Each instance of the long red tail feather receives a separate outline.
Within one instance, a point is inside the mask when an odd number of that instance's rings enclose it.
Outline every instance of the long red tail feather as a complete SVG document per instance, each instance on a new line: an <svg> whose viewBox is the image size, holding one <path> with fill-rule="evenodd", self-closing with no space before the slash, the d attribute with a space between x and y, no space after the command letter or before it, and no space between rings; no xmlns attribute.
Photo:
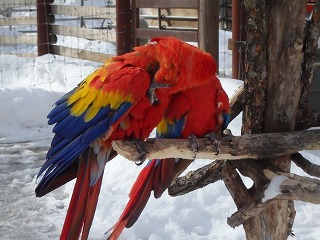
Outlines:
<svg viewBox="0 0 320 240"><path fill-rule="evenodd" d="M94 186L90 186L90 169L94 163L92 158L95 156L91 149L89 149L81 155L80 160L76 183L74 189L69 206L60 238L60 240L72 240L79 239L80 235L82 240L88 239L89 232L93 219L99 195L101 186L103 174L101 175L99 179Z"/></svg>
<svg viewBox="0 0 320 240"><path fill-rule="evenodd" d="M159 161L155 160L150 161L146 167L141 171L134 184L129 194L130 199L127 204L123 212L118 221L108 232L111 232L107 240L117 240L124 228L130 228L137 220L141 214L147 203L150 197L152 190L154 190L155 197L160 197L163 192L169 187L174 176L175 159L167 159Z"/></svg>

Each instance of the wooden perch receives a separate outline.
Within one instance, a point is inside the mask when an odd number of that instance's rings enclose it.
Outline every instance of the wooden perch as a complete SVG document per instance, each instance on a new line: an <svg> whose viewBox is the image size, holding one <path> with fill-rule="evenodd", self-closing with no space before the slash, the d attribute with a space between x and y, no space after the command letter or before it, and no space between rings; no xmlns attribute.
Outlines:
<svg viewBox="0 0 320 240"><path fill-rule="evenodd" d="M303 131L279 133L256 134L239 136L227 136L222 138L220 142L220 151L217 156L211 140L205 138L203 139L198 139L199 150L196 155L196 158L216 160L230 160L254 158L262 158L271 157L295 153L302 150L311 150L320 149L320 130L312 130L308 131ZM146 151L146 158L150 159L181 158L193 160L194 156L188 139L149 139L143 143ZM114 149L119 154L130 160L135 161L139 160L139 153L134 142L118 140L112 143Z"/></svg>
<svg viewBox="0 0 320 240"><path fill-rule="evenodd" d="M296 175L291 173L287 173L283 172L275 173L265 168L264 173L267 178L271 179L277 176L283 176L287 178L281 183L279 187L280 193L273 198L267 200L263 202L258 202L262 198L260 193L256 200L248 204L241 208L235 213L227 219L227 223L233 228L238 226L242 224L247 220L255 216L264 210L271 205L272 205L275 200L297 200L316 204L320 204L320 180L308 177L304 177Z"/></svg>

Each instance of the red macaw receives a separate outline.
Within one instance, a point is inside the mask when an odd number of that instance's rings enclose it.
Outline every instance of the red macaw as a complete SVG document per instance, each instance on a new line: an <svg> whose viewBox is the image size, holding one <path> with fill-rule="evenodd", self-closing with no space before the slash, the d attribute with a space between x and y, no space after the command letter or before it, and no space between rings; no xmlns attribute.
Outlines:
<svg viewBox="0 0 320 240"><path fill-rule="evenodd" d="M212 138L212 134L221 135L222 131L226 128L229 121L229 114L230 110L228 97L222 87L218 78L213 78L211 82L205 85L177 93L173 96L167 111L164 117L157 127L157 138L187 138L191 136L200 137L208 135ZM192 161L183 159L177 159L172 158L160 160L158 159L150 160L140 173L135 182L129 194L130 199L125 209L116 224L109 230L110 234L107 240L113 240L117 239L125 227L129 228L136 222L146 205L152 191L154 191L154 197L159 198L162 194L170 185L174 178L181 174L182 171L190 165Z"/></svg>
<svg viewBox="0 0 320 240"><path fill-rule="evenodd" d="M53 130L55 134L46 157L46 161L40 170L38 176L43 175L36 189L36 196L40 197L71 180L77 178L60 239L78 239L81 234L81 239L87 239L94 215L103 175L105 164L117 155L111 146L112 140L145 140L160 121L166 111L172 95L184 90L206 84L216 75L216 65L210 54L205 53L197 48L172 37L151 39L151 43L144 46L136 47L133 52L112 58L82 81L76 88L65 95L55 103L55 108L48 114L49 124L55 124Z"/></svg>

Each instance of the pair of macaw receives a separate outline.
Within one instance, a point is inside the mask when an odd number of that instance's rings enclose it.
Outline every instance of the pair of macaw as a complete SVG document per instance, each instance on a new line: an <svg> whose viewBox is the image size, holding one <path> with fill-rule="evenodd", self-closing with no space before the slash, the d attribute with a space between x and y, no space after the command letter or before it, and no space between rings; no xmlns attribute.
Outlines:
<svg viewBox="0 0 320 240"><path fill-rule="evenodd" d="M157 138L187 138L191 136L202 137L209 133L220 134L228 123L229 105L228 98L216 76L216 64L210 54L205 53L197 48L172 37L153 38L149 44L134 48L133 52L112 58L82 81L75 89L65 95L55 103L55 108L48 114L49 124L56 124L52 131L56 134L53 139L44 164L40 170L38 176L43 175L36 189L36 195L40 197L73 179L77 178L60 239L87 239L94 215L100 190L103 175L106 163L117 155L111 144L113 140L144 140L148 138L152 130L157 126ZM130 200L119 220L110 230L109 239L117 239L125 227L131 227L139 217L149 198L153 189L155 197L159 197L169 186L180 170L187 167L192 161L180 159L168 159L162 160L156 159L150 161L141 172L130 192Z"/></svg>

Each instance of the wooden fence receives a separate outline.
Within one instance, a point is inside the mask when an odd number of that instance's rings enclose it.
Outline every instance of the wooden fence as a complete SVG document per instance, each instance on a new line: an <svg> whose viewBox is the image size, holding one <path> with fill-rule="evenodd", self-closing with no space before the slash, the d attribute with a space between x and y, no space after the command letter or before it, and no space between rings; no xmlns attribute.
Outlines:
<svg viewBox="0 0 320 240"><path fill-rule="evenodd" d="M92 51L77 48L77 46L71 47L64 46L58 43L61 37L68 37L83 38L91 41L110 42L115 44L116 40L116 19L116 9L115 5L99 6L70 6L57 4L52 0L0 0L0 27L5 27L4 31L0 32L0 53L11 53L26 56L40 56L48 53L98 62L102 62L111 57L111 54ZM33 46L38 50L31 53L23 54L2 50L6 47L14 46L18 47L19 45L24 46ZM84 22L99 20L106 23L98 27L85 26ZM32 30L25 31L25 27ZM15 16L17 15L25 15L23 16Z"/></svg>
<svg viewBox="0 0 320 240"><path fill-rule="evenodd" d="M24 44L37 46L37 55L43 55L48 53L98 62L102 62L112 55L104 52L91 51L61 44L60 38L67 37L83 38L91 41L110 42L116 44L118 54L130 51L134 45L144 44L146 40L156 36L174 36L189 42L198 42L200 47L209 52L218 60L218 45L219 15L222 16L218 1L206 0L186 0L182 1L158 0L117 0L115 5L99 6L72 6L62 5L51 0L0 0L0 14L4 16L0 21L0 26L16 26L29 25L30 31L26 32L20 31L16 34L0 34L0 45ZM100 26L89 26L83 24L91 20L99 20L105 23ZM20 16L11 13L24 11L32 13L28 16ZM231 1L220 1L230 9L230 4L224 4ZM227 21L226 18L220 17L220 21ZM78 24L69 24L73 21Z"/></svg>
<svg viewBox="0 0 320 240"><path fill-rule="evenodd" d="M35 2L36 4L36 0L0 0L0 15L2 15L0 19L0 25L1 29L0 38L0 45L2 48L6 47L8 48L14 44L19 45L31 45L36 44L37 40L36 29L37 20ZM35 56L35 54L29 53L23 53L23 51L19 51L21 52L15 54L30 56ZM21 29L17 32L14 32L14 28ZM26 16L20 16L27 12Z"/></svg>

